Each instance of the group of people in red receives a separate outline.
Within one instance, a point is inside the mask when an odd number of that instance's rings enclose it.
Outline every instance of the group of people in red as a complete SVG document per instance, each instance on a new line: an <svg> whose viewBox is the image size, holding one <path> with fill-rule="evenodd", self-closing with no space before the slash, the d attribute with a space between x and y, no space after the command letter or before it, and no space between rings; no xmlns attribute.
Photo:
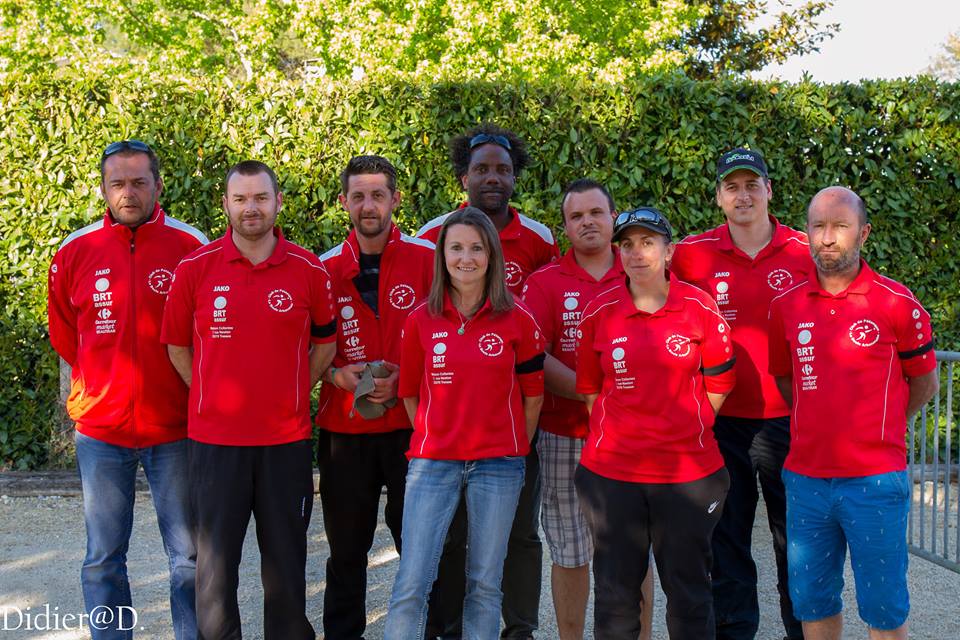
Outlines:
<svg viewBox="0 0 960 640"><path fill-rule="evenodd" d="M386 617L384 638L532 638L539 625L542 528L552 560L551 585L560 639L582 638L593 570L594 636L603 640L651 637L653 566L666 596L666 625L670 639L755 638L760 622L751 539L760 486L774 543L782 621L787 639L840 639L844 558L850 551L860 613L874 639L907 637L906 524L910 494L904 438L907 418L936 394L938 382L929 315L906 287L871 270L859 254L871 230L864 202L846 187L823 188L808 204L806 234L786 227L767 211L774 192L766 163L758 151L738 147L719 156L715 198L726 219L722 225L678 242L668 216L651 205L619 211L605 185L587 178L570 183L558 203L570 249L561 257L550 229L509 206L517 178L531 160L524 141L508 130L486 123L450 140L450 160L468 199L409 237L392 220L401 198L394 166L382 156L354 156L342 172L340 201L353 226L345 241L319 256L285 239L276 221L284 200L274 170L259 161L241 161L226 174L223 202L228 230L216 241L165 214L158 202L163 186L156 154L143 141L127 140L108 145L100 160L105 217L64 239L48 271L50 343L73 369L68 409L74 422L88 545L80 576L86 608L125 611L132 603L126 567L137 467L146 471L170 568L170 607L177 640L241 638L238 566L251 513L255 520L264 593L264 637L291 640L316 638L306 607L307 532L314 503L312 426L320 427L316 455L324 529L329 545L321 624L327 640L362 638L366 627L367 562L385 489L384 519L401 557ZM95 640L132 637L119 615L113 629L91 629ZM310 391L322 380L318 411L310 421Z"/></svg>

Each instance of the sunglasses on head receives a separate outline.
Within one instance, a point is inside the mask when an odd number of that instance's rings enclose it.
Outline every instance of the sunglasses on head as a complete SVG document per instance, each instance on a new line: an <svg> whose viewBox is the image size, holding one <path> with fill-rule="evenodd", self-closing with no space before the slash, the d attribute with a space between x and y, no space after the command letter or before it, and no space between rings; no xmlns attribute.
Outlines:
<svg viewBox="0 0 960 640"><path fill-rule="evenodd" d="M102 156L103 159L122 151L131 150L150 154L152 151L147 143L134 139L113 142L104 149Z"/></svg>
<svg viewBox="0 0 960 640"><path fill-rule="evenodd" d="M497 144L507 150L511 150L511 145L509 141L505 136L482 133L475 136L470 140L469 147L471 150L481 145L489 143Z"/></svg>
<svg viewBox="0 0 960 640"><path fill-rule="evenodd" d="M655 230L668 238L672 238L672 231L665 216L655 209L648 207L642 207L635 210L622 212L615 218L614 230L615 236L620 229L639 223Z"/></svg>

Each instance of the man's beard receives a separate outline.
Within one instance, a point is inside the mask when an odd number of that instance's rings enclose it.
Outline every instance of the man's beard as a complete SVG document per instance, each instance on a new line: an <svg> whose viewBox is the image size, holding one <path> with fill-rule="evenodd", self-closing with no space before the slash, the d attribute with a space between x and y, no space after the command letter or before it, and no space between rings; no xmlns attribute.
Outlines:
<svg viewBox="0 0 960 640"><path fill-rule="evenodd" d="M842 273L851 269L855 266L859 264L861 247L857 246L848 251L840 253L837 257L833 257L827 258L821 255L819 251L814 253L812 257L819 271L823 273L830 274Z"/></svg>

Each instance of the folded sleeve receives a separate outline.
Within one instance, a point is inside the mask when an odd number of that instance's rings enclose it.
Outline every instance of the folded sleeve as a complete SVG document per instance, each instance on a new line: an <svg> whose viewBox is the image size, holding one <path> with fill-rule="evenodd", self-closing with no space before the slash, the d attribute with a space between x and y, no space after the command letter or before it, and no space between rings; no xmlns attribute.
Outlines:
<svg viewBox="0 0 960 640"><path fill-rule="evenodd" d="M544 392L544 374L543 370L544 354L544 338L541 329L534 316L525 304L518 302L516 310L520 328L520 336L517 342L516 351L516 373L518 377L522 395L526 397L542 396Z"/></svg>
<svg viewBox="0 0 960 640"><path fill-rule="evenodd" d="M703 339L701 347L701 364L705 387L708 392L722 394L731 392L736 382L735 359L733 347L731 327L719 311L716 302L708 296L704 295L701 301L705 307L702 315L703 331Z"/></svg>
<svg viewBox="0 0 960 640"><path fill-rule="evenodd" d="M603 380L603 373L600 354L595 347L595 339L598 317L597 313L592 313L589 305L585 310L577 331L577 341L576 354L577 358L576 373L576 392L583 394L595 394L601 391Z"/></svg>
<svg viewBox="0 0 960 640"><path fill-rule="evenodd" d="M775 377L791 376L792 371L792 365L789 345L784 327L781 304L776 300L771 303L768 313L768 372Z"/></svg>
<svg viewBox="0 0 960 640"><path fill-rule="evenodd" d="M401 336L401 347L400 372L398 386L398 397L417 397L420 393L421 384L424 373L424 358L425 354L420 340L418 320L419 314L416 310L407 316Z"/></svg>
<svg viewBox="0 0 960 640"><path fill-rule="evenodd" d="M160 340L164 344L189 347L193 345L193 338L192 331L196 301L194 289L193 275L186 263L181 262L175 271L173 281L165 303Z"/></svg>

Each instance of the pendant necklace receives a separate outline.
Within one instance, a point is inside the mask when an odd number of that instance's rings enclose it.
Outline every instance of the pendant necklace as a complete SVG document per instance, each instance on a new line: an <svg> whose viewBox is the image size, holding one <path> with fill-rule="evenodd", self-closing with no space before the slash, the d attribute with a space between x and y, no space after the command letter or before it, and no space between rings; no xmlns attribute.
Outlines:
<svg viewBox="0 0 960 640"><path fill-rule="evenodd" d="M465 325L467 322L460 313L458 309L457 310L458 316L461 320L461 324L458 330L457 331L458 335L464 335L465 331Z"/></svg>

